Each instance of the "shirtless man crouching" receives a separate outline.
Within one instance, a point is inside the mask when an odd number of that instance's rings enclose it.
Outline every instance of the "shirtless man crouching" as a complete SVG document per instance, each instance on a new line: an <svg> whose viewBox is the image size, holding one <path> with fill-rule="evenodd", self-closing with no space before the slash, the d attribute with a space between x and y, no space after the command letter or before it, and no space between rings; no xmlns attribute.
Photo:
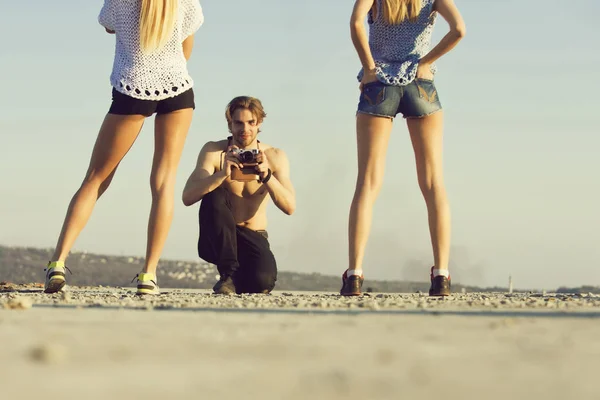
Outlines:
<svg viewBox="0 0 600 400"><path fill-rule="evenodd" d="M290 179L288 159L284 151L260 142L257 137L266 114L260 101L256 98L241 96L233 99L227 106L225 115L231 135L228 139L206 143L199 154L196 168L186 182L182 198L185 205L189 206L201 200L199 215L200 234L198 244L198 253L201 258L217 266L220 278L213 288L216 294L248 293L268 293L274 288L277 277L277 265L268 243L266 210L269 198L286 214L291 215L295 208L295 192Z"/></svg>

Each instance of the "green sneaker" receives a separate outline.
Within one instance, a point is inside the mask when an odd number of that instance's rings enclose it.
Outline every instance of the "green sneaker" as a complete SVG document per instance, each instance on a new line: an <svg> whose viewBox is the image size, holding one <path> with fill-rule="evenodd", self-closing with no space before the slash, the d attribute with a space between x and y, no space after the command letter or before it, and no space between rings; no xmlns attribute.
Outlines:
<svg viewBox="0 0 600 400"><path fill-rule="evenodd" d="M160 290L157 284L157 278L155 274L151 273L139 273L134 279L134 281L137 277L137 295L156 295L160 294Z"/></svg>

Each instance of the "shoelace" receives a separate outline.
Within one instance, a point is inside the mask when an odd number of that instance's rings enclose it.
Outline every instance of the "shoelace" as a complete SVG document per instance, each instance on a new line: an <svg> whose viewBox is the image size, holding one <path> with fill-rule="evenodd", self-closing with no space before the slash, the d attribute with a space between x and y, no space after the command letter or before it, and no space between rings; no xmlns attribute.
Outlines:
<svg viewBox="0 0 600 400"><path fill-rule="evenodd" d="M66 265L62 268L66 268L64 269L67 270L72 276L72 272ZM47 272L48 270L48 268L46 268L45 267L44 272ZM51 268L55 269L58 267L53 267Z"/></svg>
<svg viewBox="0 0 600 400"><path fill-rule="evenodd" d="M132 283L137 279L139 278L139 274L136 274L130 283ZM158 286L157 282L153 281L155 280L150 280L147 282L151 282L156 286Z"/></svg>

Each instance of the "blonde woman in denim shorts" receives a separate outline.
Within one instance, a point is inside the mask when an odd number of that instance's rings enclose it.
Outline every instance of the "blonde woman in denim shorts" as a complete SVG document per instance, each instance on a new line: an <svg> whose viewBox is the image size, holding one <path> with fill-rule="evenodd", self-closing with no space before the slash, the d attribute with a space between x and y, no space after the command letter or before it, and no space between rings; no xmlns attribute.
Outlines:
<svg viewBox="0 0 600 400"><path fill-rule="evenodd" d="M381 187L384 173L386 152L394 118L400 113L406 120L415 156L418 182L427 207L430 233L433 250L433 266L430 271L431 285L429 294L433 296L446 296L450 294L450 275L448 269L450 241L450 212L443 180L442 155L443 115L439 94L434 82L436 70L434 62L451 50L465 36L465 24L453 0L356 0L351 19L351 37L362 65L358 78L360 82L360 95L357 114L358 177L349 217L349 265L343 276L341 295L360 295L364 278L362 265L371 225L373 206ZM450 30L435 47L431 48L431 36L438 15L447 21ZM364 19L368 19L369 33L365 30Z"/></svg>

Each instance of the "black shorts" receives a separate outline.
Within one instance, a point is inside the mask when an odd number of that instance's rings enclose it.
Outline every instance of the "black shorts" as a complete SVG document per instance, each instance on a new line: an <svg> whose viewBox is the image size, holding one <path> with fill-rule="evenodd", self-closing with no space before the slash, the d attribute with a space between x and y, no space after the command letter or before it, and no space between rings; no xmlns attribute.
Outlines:
<svg viewBox="0 0 600 400"><path fill-rule="evenodd" d="M112 93L112 102L108 114L127 115L143 115L148 117L155 113L160 114L166 114L177 110L190 108L195 109L194 96L193 89L191 88L174 97L161 100L143 100L132 97L119 92L113 88Z"/></svg>

